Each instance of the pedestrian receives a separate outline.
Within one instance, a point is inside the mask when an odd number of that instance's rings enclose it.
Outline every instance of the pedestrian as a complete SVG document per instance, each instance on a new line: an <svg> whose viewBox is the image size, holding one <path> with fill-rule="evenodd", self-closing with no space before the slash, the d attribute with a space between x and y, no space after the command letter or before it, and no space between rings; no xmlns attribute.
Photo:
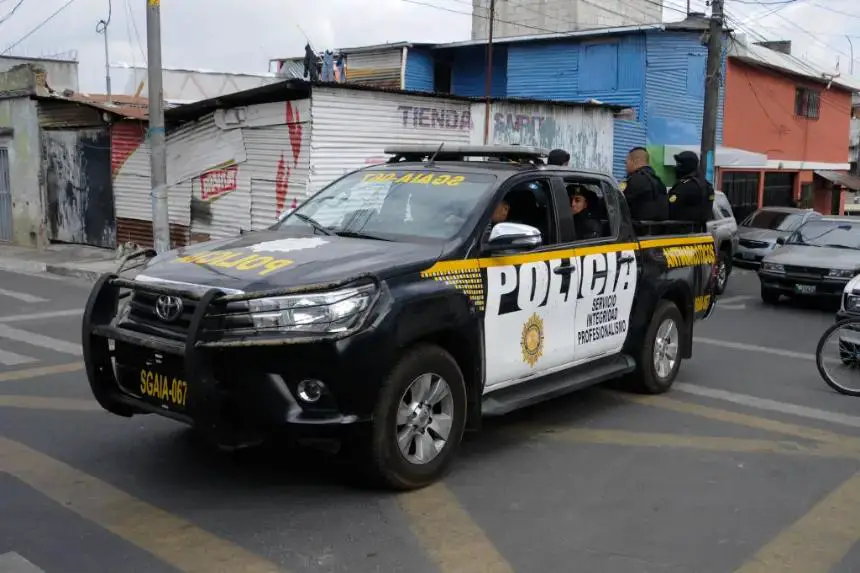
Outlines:
<svg viewBox="0 0 860 573"><path fill-rule="evenodd" d="M668 219L668 199L665 185L650 165L650 155L644 147L634 147L628 154L626 160L626 170L628 174L623 191L633 221L662 221Z"/></svg>
<svg viewBox="0 0 860 573"><path fill-rule="evenodd" d="M568 166L570 159L570 154L562 149L553 149L548 156L548 164L558 166Z"/></svg>
<svg viewBox="0 0 860 573"><path fill-rule="evenodd" d="M669 192L668 196L669 208L669 219L680 221L692 221L699 224L706 224L713 216L713 205L715 194L713 187L702 175L699 168L699 159L696 153L691 151L684 151L674 156L677 180Z"/></svg>

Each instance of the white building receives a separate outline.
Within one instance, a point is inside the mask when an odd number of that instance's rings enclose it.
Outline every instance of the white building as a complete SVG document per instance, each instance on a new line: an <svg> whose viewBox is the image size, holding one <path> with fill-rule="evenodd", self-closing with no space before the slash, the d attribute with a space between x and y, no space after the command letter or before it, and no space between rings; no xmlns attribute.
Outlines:
<svg viewBox="0 0 860 573"><path fill-rule="evenodd" d="M167 110L166 120L177 127L167 134L169 214L174 244L235 236L243 229L266 229L285 211L339 177L358 168L385 161L384 147L397 144L482 143L484 134L485 103L475 98L423 95L344 84L340 86L312 86L301 80L293 80ZM491 104L490 142L568 149L577 159L577 167L612 171L614 117L622 108L594 103L562 103L499 99ZM120 243L142 235L136 231L151 225L150 175L148 142L142 137L125 153L115 172L113 186L116 208L117 236Z"/></svg>
<svg viewBox="0 0 860 573"><path fill-rule="evenodd" d="M658 23L662 21L663 0L495 0L494 38L528 36L543 33L559 33L599 27L616 27ZM488 39L490 0L472 0L472 40L484 40Z"/></svg>

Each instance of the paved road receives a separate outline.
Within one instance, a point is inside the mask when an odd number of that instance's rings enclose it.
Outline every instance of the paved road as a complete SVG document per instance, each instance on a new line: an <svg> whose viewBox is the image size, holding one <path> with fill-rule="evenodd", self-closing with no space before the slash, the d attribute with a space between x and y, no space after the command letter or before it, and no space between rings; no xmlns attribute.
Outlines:
<svg viewBox="0 0 860 573"><path fill-rule="evenodd" d="M758 300L755 275L736 273L714 317L698 328L694 359L684 364L676 391L661 397L635 397L596 388L494 421L480 434L469 437L457 468L443 484L400 496L350 489L338 468L311 454L265 449L226 456L203 447L186 428L155 417L115 418L99 410L89 395L79 356L79 322L88 284L0 272L0 573L318 572L605 573L847 572L860 570L857 517L860 512L860 402L833 393L818 379L811 357L817 337L832 320L832 310L785 305L765 309Z"/></svg>

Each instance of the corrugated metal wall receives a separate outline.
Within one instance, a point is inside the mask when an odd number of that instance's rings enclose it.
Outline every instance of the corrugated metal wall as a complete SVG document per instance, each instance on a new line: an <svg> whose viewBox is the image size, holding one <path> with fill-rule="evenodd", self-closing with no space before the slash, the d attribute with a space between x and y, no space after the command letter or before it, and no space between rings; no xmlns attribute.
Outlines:
<svg viewBox="0 0 860 573"><path fill-rule="evenodd" d="M608 171L612 169L613 159L613 112L604 108L571 107L548 104L497 103L491 105L491 141L495 144L513 144L566 149L571 153L571 165L582 168Z"/></svg>
<svg viewBox="0 0 860 573"><path fill-rule="evenodd" d="M376 52L348 54L346 58L346 74L348 82L381 87L400 89L402 76L402 48L397 48Z"/></svg>
<svg viewBox="0 0 860 573"><path fill-rule="evenodd" d="M453 53L451 79L451 94L465 96L484 96L486 89L486 52L484 46L471 46L449 50ZM496 97L503 97L514 94L508 94L508 81L507 77L508 63L508 48L502 45L494 46L491 94Z"/></svg>
<svg viewBox="0 0 860 573"><path fill-rule="evenodd" d="M659 33L647 33L648 73L646 80L646 91L648 127L648 142L666 145L700 144L704 97L704 89L707 49L701 42L701 35L689 32ZM720 91L717 137L718 144L722 143L722 134L724 91L724 84ZM725 57L722 65L725 71Z"/></svg>
<svg viewBox="0 0 860 573"><path fill-rule="evenodd" d="M434 92L434 73L435 61L433 56L428 50L412 49L407 49L404 85L406 90Z"/></svg>
<svg viewBox="0 0 860 573"><path fill-rule="evenodd" d="M348 172L371 164L385 161L384 148L393 144L450 142L468 144L477 118L473 118L470 103L442 98L402 94L357 91L326 87L316 87L312 96L312 121L309 192L314 192Z"/></svg>

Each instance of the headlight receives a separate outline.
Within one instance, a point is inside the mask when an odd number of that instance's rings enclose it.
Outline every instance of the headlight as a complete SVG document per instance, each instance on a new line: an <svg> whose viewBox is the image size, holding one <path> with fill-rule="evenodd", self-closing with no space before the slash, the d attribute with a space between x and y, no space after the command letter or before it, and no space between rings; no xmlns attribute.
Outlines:
<svg viewBox="0 0 860 573"><path fill-rule="evenodd" d="M784 265L781 264L769 263L766 262L762 264L762 270L766 272L779 273L785 273Z"/></svg>
<svg viewBox="0 0 860 573"><path fill-rule="evenodd" d="M334 333L346 331L355 326L364 316L370 305L375 289L373 285L320 293L314 293L248 300L252 320L255 328L266 330L324 333Z"/></svg>
<svg viewBox="0 0 860 573"><path fill-rule="evenodd" d="M847 295L845 303L845 310L847 311L860 312L860 296L854 295Z"/></svg>
<svg viewBox="0 0 860 573"><path fill-rule="evenodd" d="M850 270L832 269L828 271L827 277L832 278L845 278L849 279L854 277L858 273L854 270Z"/></svg>

